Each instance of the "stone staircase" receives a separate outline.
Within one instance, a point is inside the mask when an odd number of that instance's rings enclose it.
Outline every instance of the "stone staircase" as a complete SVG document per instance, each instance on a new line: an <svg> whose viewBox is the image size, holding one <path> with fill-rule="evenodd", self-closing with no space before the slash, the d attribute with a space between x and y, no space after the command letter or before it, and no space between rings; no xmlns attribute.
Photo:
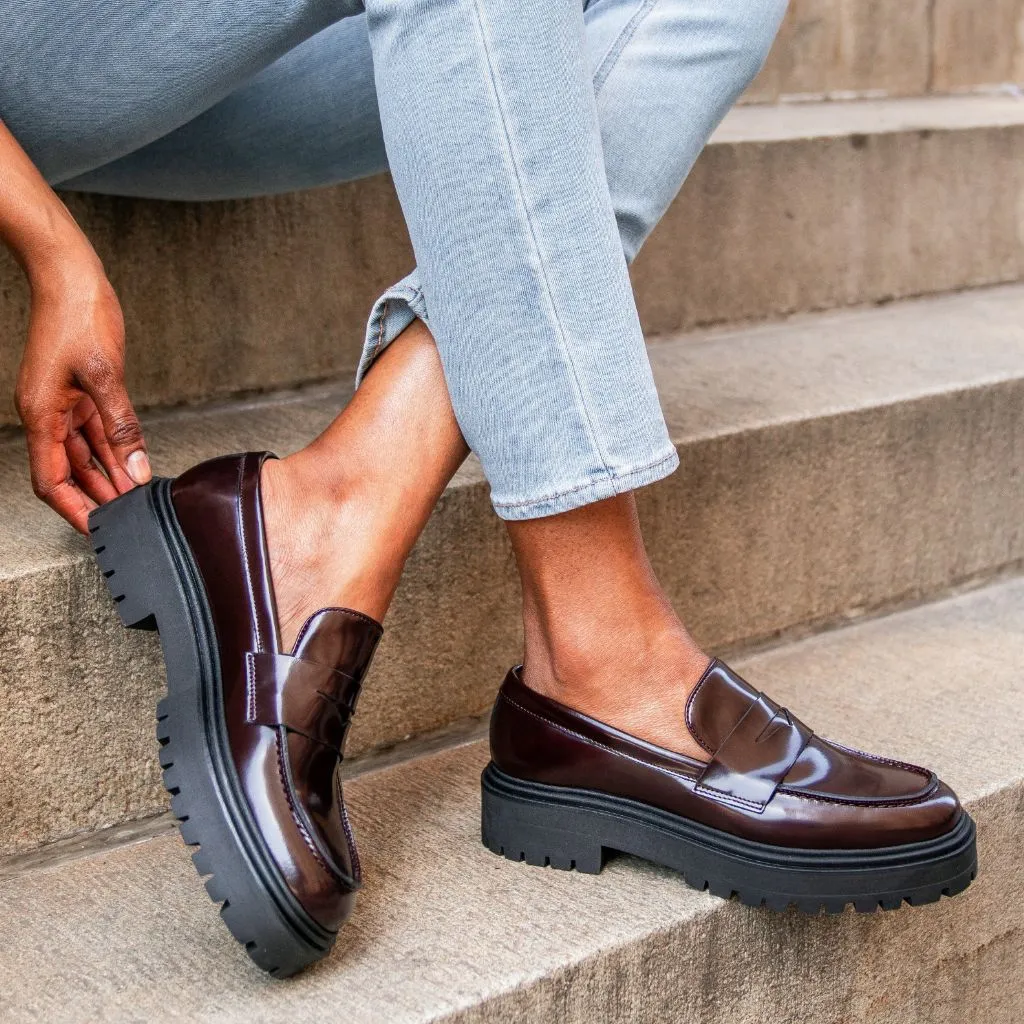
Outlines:
<svg viewBox="0 0 1024 1024"><path fill-rule="evenodd" d="M0 831L0 900L6 955L0 961L0 1019L7 1021L622 1021L1011 1022L1024 1016L1018 966L1024 956L1024 753L1024 266L1024 102L998 84L1018 78L1020 0L794 0L778 47L743 103L727 119L632 271L680 471L639 496L656 568L695 634L826 735L931 764L959 790L978 821L982 876L965 896L933 907L831 919L760 913L689 890L673 875L622 857L596 878L511 865L480 846L477 825L484 714L519 645L515 574L478 465L470 460L449 487L410 563L351 736L347 785L368 879L356 916L327 962L288 984L263 978L222 928L171 824L156 758L152 711L163 681L156 638L121 630L85 545L31 497L20 436L0 433ZM303 195L207 206L69 197L105 257L128 317L133 378L157 471L170 475L216 452L267 447L284 454L306 442L346 401L365 314L378 289L410 269L410 251L390 182L384 177ZM11 264L0 261L0 396L11 392L26 296Z"/></svg>

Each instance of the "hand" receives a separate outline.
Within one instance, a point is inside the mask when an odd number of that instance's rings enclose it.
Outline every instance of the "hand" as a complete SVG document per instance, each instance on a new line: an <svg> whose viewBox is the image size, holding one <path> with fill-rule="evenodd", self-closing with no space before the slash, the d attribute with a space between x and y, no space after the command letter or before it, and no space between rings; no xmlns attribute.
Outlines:
<svg viewBox="0 0 1024 1024"><path fill-rule="evenodd" d="M152 479L142 431L124 384L124 326L120 305L98 259L90 251L80 258L69 256L56 271L33 281L29 334L17 383L16 404L26 432L34 493L82 533L88 533L88 515L92 508Z"/></svg>

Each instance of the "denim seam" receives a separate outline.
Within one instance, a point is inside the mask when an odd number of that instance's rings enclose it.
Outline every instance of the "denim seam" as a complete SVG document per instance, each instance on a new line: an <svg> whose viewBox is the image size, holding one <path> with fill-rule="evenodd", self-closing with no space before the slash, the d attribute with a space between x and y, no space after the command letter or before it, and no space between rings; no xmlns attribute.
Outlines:
<svg viewBox="0 0 1024 1024"><path fill-rule="evenodd" d="M594 74L594 86L595 96L599 93L625 48L632 39L640 25L656 4L658 0L642 0L640 8L634 13L609 48Z"/></svg>
<svg viewBox="0 0 1024 1024"><path fill-rule="evenodd" d="M378 337L375 345L374 345L370 355L370 362L374 361L381 351L383 343L385 326L387 318L389 305L389 299L384 299L381 312L379 324Z"/></svg>
<svg viewBox="0 0 1024 1024"><path fill-rule="evenodd" d="M400 290L396 288L388 289L376 302L373 308L381 307L380 313L375 317L372 312L369 321L369 325L377 321L377 336L368 346L364 343L364 349L368 369L370 364L382 353L395 338L385 340L387 319L391 307L392 299L403 302L412 310L417 300L422 298L424 292L420 286L412 289ZM414 319L423 319L414 311Z"/></svg>
<svg viewBox="0 0 1024 1024"><path fill-rule="evenodd" d="M511 502L494 502L494 509L517 508L542 503L573 494L594 487L596 482L592 481L587 483L551 494L536 497L521 501ZM670 453L654 461L632 469L625 473L616 473L608 470L608 480L614 484L626 482L637 475L646 472L672 460L679 455L674 447Z"/></svg>
<svg viewBox="0 0 1024 1024"><path fill-rule="evenodd" d="M519 202L538 263L538 269L546 295L564 358L572 376L583 422L602 465L603 470L609 480L614 479L608 460L590 415L578 371L569 348L553 296L542 253L523 187L520 169L515 158L512 140L501 92L496 79L484 17L478 0L472 0L482 45L482 50L504 138L506 153L512 168L517 188Z"/></svg>

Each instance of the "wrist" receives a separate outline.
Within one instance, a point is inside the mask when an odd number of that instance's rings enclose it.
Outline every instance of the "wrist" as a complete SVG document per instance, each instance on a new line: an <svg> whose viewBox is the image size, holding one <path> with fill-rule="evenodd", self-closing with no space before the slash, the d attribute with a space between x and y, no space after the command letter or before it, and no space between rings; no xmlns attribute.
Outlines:
<svg viewBox="0 0 1024 1024"><path fill-rule="evenodd" d="M38 201L20 203L6 225L5 240L28 278L33 294L50 291L74 279L81 280L83 275L103 274L102 265L90 242L62 202L53 192L48 190L48 195L37 197Z"/></svg>
<svg viewBox="0 0 1024 1024"><path fill-rule="evenodd" d="M80 233L69 233L66 237L54 236L44 244L25 254L22 263L34 298L59 297L67 294L69 288L80 292L89 281L106 281L106 275L101 262L85 236Z"/></svg>

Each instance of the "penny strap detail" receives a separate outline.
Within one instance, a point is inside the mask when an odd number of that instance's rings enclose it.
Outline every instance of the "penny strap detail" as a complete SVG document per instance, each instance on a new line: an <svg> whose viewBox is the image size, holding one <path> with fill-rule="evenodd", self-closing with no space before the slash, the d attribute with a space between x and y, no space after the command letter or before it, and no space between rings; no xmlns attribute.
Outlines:
<svg viewBox="0 0 1024 1024"><path fill-rule="evenodd" d="M252 723L299 733L336 751L340 758L359 687L353 678L328 666L282 654L249 652L246 656L248 691L247 720Z"/></svg>
<svg viewBox="0 0 1024 1024"><path fill-rule="evenodd" d="M722 743L698 779L697 791L709 796L739 802L760 812L764 809L814 734L788 711L763 694L758 694Z"/></svg>

